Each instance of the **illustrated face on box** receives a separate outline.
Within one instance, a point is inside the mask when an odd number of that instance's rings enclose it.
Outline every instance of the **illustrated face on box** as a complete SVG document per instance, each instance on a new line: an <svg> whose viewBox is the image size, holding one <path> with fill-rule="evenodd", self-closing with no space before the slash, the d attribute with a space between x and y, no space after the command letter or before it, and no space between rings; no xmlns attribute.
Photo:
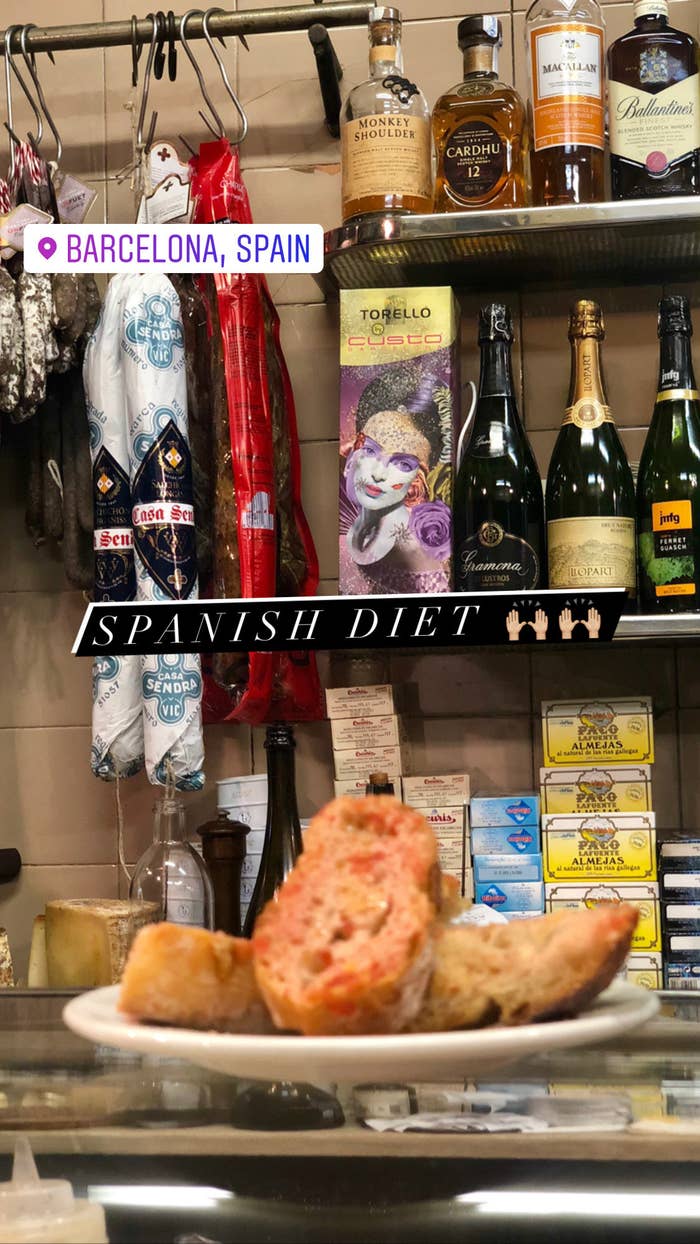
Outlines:
<svg viewBox="0 0 700 1244"><path fill-rule="evenodd" d="M345 547L356 565L371 565L389 556L401 567L413 571L434 570L449 559L451 547L451 509L439 495L442 490L450 500L449 440L435 406L435 378L420 374L414 365L404 365L374 377L360 394L354 421L354 440L346 447L341 496L341 519L346 521Z"/></svg>

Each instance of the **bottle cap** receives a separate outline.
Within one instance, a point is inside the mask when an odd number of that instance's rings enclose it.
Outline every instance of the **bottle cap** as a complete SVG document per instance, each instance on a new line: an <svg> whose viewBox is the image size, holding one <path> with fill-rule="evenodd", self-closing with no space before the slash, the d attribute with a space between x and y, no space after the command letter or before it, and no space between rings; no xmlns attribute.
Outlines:
<svg viewBox="0 0 700 1244"><path fill-rule="evenodd" d="M39 1177L27 1137L21 1136L16 1139L12 1180L0 1184L0 1239L18 1241L43 1238L55 1240L82 1239L106 1240L104 1212L100 1206L75 1200L71 1184L64 1180L44 1180ZM71 1234L71 1227L80 1234Z"/></svg>
<svg viewBox="0 0 700 1244"><path fill-rule="evenodd" d="M478 340L479 344L491 341L505 341L511 343L513 339L513 332L511 312L507 304L491 303L482 307L479 314Z"/></svg>
<svg viewBox="0 0 700 1244"><path fill-rule="evenodd" d="M500 20L494 16L477 14L466 17L459 22L457 34L459 48L463 49L474 44L492 43L500 48L502 44L502 26Z"/></svg>
<svg viewBox="0 0 700 1244"><path fill-rule="evenodd" d="M375 772L369 774L369 784L373 786L383 786L388 784L388 774L385 772Z"/></svg>
<svg viewBox="0 0 700 1244"><path fill-rule="evenodd" d="M603 315L599 304L591 300L579 300L571 307L569 322L569 339L592 338L603 340L605 336L605 331Z"/></svg>
<svg viewBox="0 0 700 1244"><path fill-rule="evenodd" d="M645 16L655 16L653 15L668 17L669 8L667 0L634 0L633 9L633 15L635 20Z"/></svg>
<svg viewBox="0 0 700 1244"><path fill-rule="evenodd" d="M296 745L292 727L284 724L277 724L267 727L264 748L279 747L295 747Z"/></svg>
<svg viewBox="0 0 700 1244"><path fill-rule="evenodd" d="M658 304L658 333L659 337L666 333L678 333L691 336L693 332L689 301L685 296L678 295L661 298Z"/></svg>
<svg viewBox="0 0 700 1244"><path fill-rule="evenodd" d="M370 12L368 18L369 25L383 21L401 21L401 13L398 8L383 6L375 6Z"/></svg>

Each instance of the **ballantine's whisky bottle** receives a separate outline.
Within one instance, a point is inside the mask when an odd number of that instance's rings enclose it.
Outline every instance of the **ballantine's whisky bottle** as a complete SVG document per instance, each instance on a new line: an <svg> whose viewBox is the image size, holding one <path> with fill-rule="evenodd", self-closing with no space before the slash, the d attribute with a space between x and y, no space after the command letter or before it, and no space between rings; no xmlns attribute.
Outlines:
<svg viewBox="0 0 700 1244"><path fill-rule="evenodd" d="M433 131L437 160L434 212L441 213L478 209L506 208L524 206L528 200L525 170L526 142L525 107L515 89L498 79L498 51L502 44L502 25L495 16L474 15L463 19L458 25L458 41L464 57L464 80L438 100L433 113Z"/></svg>
<svg viewBox="0 0 700 1244"><path fill-rule="evenodd" d="M582 300L575 304L570 314L569 335L572 351L571 381L568 406L552 456L547 479L546 502L549 586L557 590L624 587L632 598L636 592L635 501L632 475L605 394L599 348L605 334L601 309L594 301Z"/></svg>
<svg viewBox="0 0 700 1244"><path fill-rule="evenodd" d="M672 195L700 194L700 78L698 72L699 49L696 39L668 24L668 0L634 0L634 28L613 43L608 52L608 90L612 197L619 200Z"/></svg>
<svg viewBox="0 0 700 1244"><path fill-rule="evenodd" d="M429 107L420 89L404 75L401 42L401 17L398 9L383 6L372 9L369 16L370 58L370 78L350 91L341 112L342 211L343 221L372 214L405 213L429 213L432 209L432 161Z"/></svg>

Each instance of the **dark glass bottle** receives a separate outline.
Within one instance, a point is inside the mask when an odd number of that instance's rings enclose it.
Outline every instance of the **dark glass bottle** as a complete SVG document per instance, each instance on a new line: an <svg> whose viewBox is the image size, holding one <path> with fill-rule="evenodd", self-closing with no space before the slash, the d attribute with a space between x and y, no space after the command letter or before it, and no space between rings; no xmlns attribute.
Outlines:
<svg viewBox="0 0 700 1244"><path fill-rule="evenodd" d="M494 302L481 309L479 320L479 343L482 351L479 390L470 440L457 471L454 505L455 551L455 587L461 591L529 590L544 586L545 566L544 525L542 486L535 458L517 410L511 366L512 326L510 308Z"/></svg>
<svg viewBox="0 0 700 1244"><path fill-rule="evenodd" d="M668 25L668 0L636 0L634 7L634 28L613 43L608 51L608 83L612 197L617 200L700 193L700 79L698 75L698 43L692 36Z"/></svg>
<svg viewBox="0 0 700 1244"><path fill-rule="evenodd" d="M265 744L268 774L268 799L265 837L258 875L245 920L244 935L250 938L257 917L267 903L274 897L302 849L302 839L296 800L294 757L295 740L292 728L284 724L267 727Z"/></svg>
<svg viewBox="0 0 700 1244"><path fill-rule="evenodd" d="M692 325L688 300L676 295L659 302L660 369L658 393L640 464L637 488L637 507L640 598L643 611L657 613L698 612L700 607L700 395L696 388L691 352Z"/></svg>
<svg viewBox="0 0 700 1244"><path fill-rule="evenodd" d="M388 776L386 772L377 772L369 775L369 779L366 788L366 795L394 795L394 785L388 780Z"/></svg>
<svg viewBox="0 0 700 1244"><path fill-rule="evenodd" d="M594 302L580 299L571 310L569 332L572 351L571 381L568 406L552 455L547 479L546 500L549 584L552 589L579 590L608 587L625 587L632 598L635 593L635 499L633 479L605 394L599 348L605 334L601 308Z"/></svg>

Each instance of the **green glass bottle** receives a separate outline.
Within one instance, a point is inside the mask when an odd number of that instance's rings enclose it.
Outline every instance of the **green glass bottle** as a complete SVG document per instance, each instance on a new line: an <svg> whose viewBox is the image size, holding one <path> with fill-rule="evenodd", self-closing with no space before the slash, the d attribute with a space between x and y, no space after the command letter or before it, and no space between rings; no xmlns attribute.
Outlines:
<svg viewBox="0 0 700 1244"><path fill-rule="evenodd" d="M659 301L658 332L661 344L658 394L640 464L637 491L638 543L641 608L646 612L657 613L695 612L700 610L700 396L696 388L691 353L692 325L688 300L680 295Z"/></svg>
<svg viewBox="0 0 700 1244"><path fill-rule="evenodd" d="M267 727L265 745L267 754L268 798L265 835L259 871L244 924L244 936L251 938L256 919L268 902L274 898L302 850L302 840L296 796L294 750L296 746L292 727L281 724Z"/></svg>
<svg viewBox="0 0 700 1244"><path fill-rule="evenodd" d="M623 587L634 598L636 585L635 498L633 478L606 399L600 356L600 344L605 337L602 311L596 302L580 299L570 311L569 334L572 349L572 367L568 406L552 455L547 479L546 498L549 586L554 589L587 591L594 588Z"/></svg>
<svg viewBox="0 0 700 1244"><path fill-rule="evenodd" d="M454 506L455 549L455 588L460 591L530 590L545 586L544 517L542 486L535 458L517 410L511 363L513 332L509 307L495 303L482 307L479 319L479 342L481 349L481 372L472 433L456 476Z"/></svg>

